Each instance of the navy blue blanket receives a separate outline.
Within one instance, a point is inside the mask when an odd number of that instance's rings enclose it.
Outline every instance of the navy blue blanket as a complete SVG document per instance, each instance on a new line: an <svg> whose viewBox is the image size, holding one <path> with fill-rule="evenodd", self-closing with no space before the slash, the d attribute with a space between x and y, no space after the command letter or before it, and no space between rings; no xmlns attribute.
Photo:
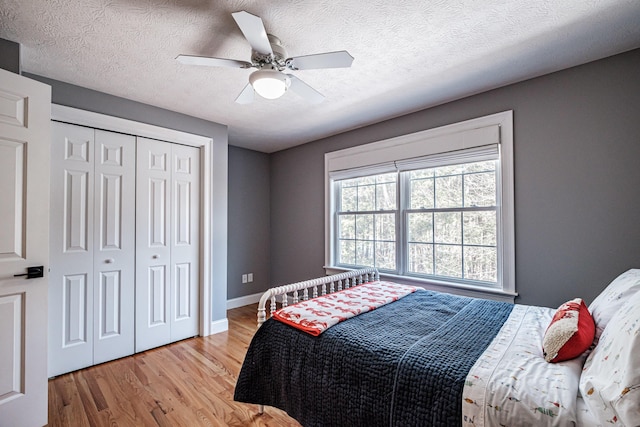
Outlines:
<svg viewBox="0 0 640 427"><path fill-rule="evenodd" d="M234 399L241 402L260 404L281 408L306 427L353 426L461 426L461 397L467 373L507 319L513 306L509 304L420 290L397 301L335 325L316 338L273 319L268 319L256 333L248 350L236 386Z"/></svg>

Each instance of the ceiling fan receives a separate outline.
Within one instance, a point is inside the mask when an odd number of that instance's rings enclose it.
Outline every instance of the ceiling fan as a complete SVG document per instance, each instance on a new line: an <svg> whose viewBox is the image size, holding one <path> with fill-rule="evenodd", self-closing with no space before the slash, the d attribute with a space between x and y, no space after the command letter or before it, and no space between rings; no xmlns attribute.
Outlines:
<svg viewBox="0 0 640 427"><path fill-rule="evenodd" d="M331 52L293 57L288 57L285 49L278 38L267 33L260 17L251 14L245 11L231 13L235 21L252 48L251 62L231 59L186 55L177 55L176 60L183 64L209 66L219 66L237 68L258 68L249 77L249 82L234 102L241 104L253 103L254 97L254 91L264 98L275 99L283 95L289 89L313 103L322 102L324 96L294 75L283 72L285 70L296 70L350 67L354 58L346 51Z"/></svg>

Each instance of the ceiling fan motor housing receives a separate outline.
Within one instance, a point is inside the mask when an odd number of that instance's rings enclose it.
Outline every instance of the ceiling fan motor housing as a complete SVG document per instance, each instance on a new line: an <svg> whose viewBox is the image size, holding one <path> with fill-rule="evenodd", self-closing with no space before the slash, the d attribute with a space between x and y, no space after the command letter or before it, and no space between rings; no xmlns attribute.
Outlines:
<svg viewBox="0 0 640 427"><path fill-rule="evenodd" d="M286 67L287 51L282 45L281 41L275 36L271 34L267 34L267 35L273 54L266 54L252 50L252 54L251 58L253 63L259 68L271 68L280 71L284 70Z"/></svg>

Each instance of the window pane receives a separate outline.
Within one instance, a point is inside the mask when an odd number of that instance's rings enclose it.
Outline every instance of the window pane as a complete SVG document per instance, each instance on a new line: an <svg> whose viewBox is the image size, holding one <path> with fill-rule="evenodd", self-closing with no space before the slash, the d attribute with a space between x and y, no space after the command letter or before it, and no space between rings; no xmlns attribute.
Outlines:
<svg viewBox="0 0 640 427"><path fill-rule="evenodd" d="M373 176L369 176L358 178L357 177L358 183L358 185L363 186L368 185L372 185L376 183L376 177L374 174Z"/></svg>
<svg viewBox="0 0 640 427"><path fill-rule="evenodd" d="M371 241L356 241L356 257L355 264L362 266L374 266L374 243Z"/></svg>
<svg viewBox="0 0 640 427"><path fill-rule="evenodd" d="M342 239L355 239L355 228L356 224L355 219L355 215L341 215L338 217L339 221L339 237Z"/></svg>
<svg viewBox="0 0 640 427"><path fill-rule="evenodd" d="M433 213L408 213L408 220L409 231L408 240L410 242L433 242Z"/></svg>
<svg viewBox="0 0 640 427"><path fill-rule="evenodd" d="M460 278L462 277L462 246L442 245L435 245L435 274L440 276Z"/></svg>
<svg viewBox="0 0 640 427"><path fill-rule="evenodd" d="M497 283L497 252L496 248L490 247L465 247L464 252L464 270L465 278L472 280L477 280Z"/></svg>
<svg viewBox="0 0 640 427"><path fill-rule="evenodd" d="M396 171L391 173L381 174L375 176L375 182L378 184L382 184L395 183L397 179L397 175Z"/></svg>
<svg viewBox="0 0 640 427"><path fill-rule="evenodd" d="M355 211L357 208L357 187L345 187L344 182L341 191L341 211Z"/></svg>
<svg viewBox="0 0 640 427"><path fill-rule="evenodd" d="M490 171L495 171L496 167L496 162L494 159L489 161L477 162L473 163L469 163L464 165L464 169L465 173L479 172Z"/></svg>
<svg viewBox="0 0 640 427"><path fill-rule="evenodd" d="M376 196L376 206L377 210L395 210L397 201L396 196L396 192L397 186L394 178L394 181L390 183L379 184L377 187Z"/></svg>
<svg viewBox="0 0 640 427"><path fill-rule="evenodd" d="M451 208L462 207L462 175L455 175L453 176L439 177L435 179L435 208Z"/></svg>
<svg viewBox="0 0 640 427"><path fill-rule="evenodd" d="M356 239L361 240L374 240L374 232L373 215L369 214L363 214L361 215L356 215Z"/></svg>
<svg viewBox="0 0 640 427"><path fill-rule="evenodd" d="M351 240L339 240L339 263L353 265L355 265L355 241Z"/></svg>
<svg viewBox="0 0 640 427"><path fill-rule="evenodd" d="M466 207L483 206L496 206L496 185L495 172L484 172L464 175L464 202Z"/></svg>
<svg viewBox="0 0 640 427"><path fill-rule="evenodd" d="M376 267L383 269L396 270L396 257L395 242L376 242Z"/></svg>
<svg viewBox="0 0 640 427"><path fill-rule="evenodd" d="M375 214L375 240L395 241L396 237L395 220L395 214Z"/></svg>
<svg viewBox="0 0 640 427"><path fill-rule="evenodd" d="M428 178L426 179L413 179L410 181L411 185L410 192L410 209L432 209L434 206L434 182L433 178Z"/></svg>
<svg viewBox="0 0 640 427"><path fill-rule="evenodd" d="M435 169L432 168L428 169L424 169L411 171L407 172L410 174L409 176L411 180L425 178L432 178L434 175L434 170Z"/></svg>
<svg viewBox="0 0 640 427"><path fill-rule="evenodd" d="M496 246L497 242L496 233L496 211L481 211L477 212L463 212L464 245L473 245Z"/></svg>
<svg viewBox="0 0 640 427"><path fill-rule="evenodd" d="M457 165L445 166L434 168L435 175L439 177L441 176L458 175L463 173L464 169L464 164L459 164Z"/></svg>
<svg viewBox="0 0 640 427"><path fill-rule="evenodd" d="M433 275L433 245L427 244L409 243L409 250L408 271L414 273Z"/></svg>
<svg viewBox="0 0 640 427"><path fill-rule="evenodd" d="M461 244L462 242L461 212L436 212L434 215L435 228L434 233L434 240L438 243Z"/></svg>
<svg viewBox="0 0 640 427"><path fill-rule="evenodd" d="M374 210L375 196L375 185L367 185L358 187L358 200L357 211L370 211Z"/></svg>

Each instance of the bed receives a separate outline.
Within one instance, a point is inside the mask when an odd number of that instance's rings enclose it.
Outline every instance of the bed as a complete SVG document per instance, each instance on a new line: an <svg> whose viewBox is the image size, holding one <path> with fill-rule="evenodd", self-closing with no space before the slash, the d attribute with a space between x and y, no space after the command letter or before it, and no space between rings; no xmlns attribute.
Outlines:
<svg viewBox="0 0 640 427"><path fill-rule="evenodd" d="M258 329L248 349L236 386L234 400L241 402L280 408L305 426L383 426L614 425L640 425L640 324L640 270L630 270L614 280L588 308L580 311L580 320L591 318L592 329L588 349L569 359L554 363L546 362L542 347L547 340L552 323L570 316L560 309L521 305L457 296L415 288L394 301L377 306L329 326L315 335L282 321L283 313L295 313L300 307L326 303L326 298L343 298L371 286L386 286L375 269L364 269L269 289L261 298L258 309Z"/></svg>

